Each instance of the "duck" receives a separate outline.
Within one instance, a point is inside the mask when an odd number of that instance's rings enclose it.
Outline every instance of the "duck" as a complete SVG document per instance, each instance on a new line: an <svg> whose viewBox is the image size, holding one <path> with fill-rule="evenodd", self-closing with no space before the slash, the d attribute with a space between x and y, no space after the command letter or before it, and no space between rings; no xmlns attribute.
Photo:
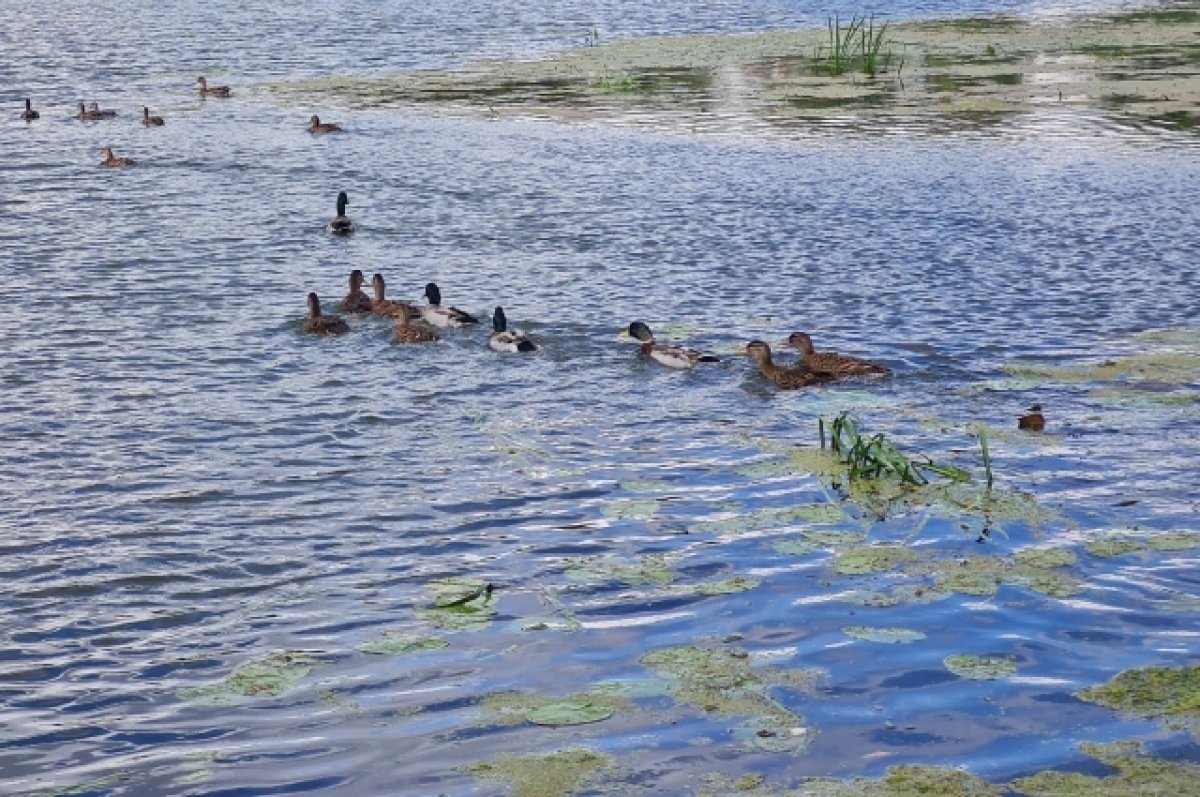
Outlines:
<svg viewBox="0 0 1200 797"><path fill-rule="evenodd" d="M1022 430L1033 431L1043 431L1045 426L1045 418L1042 412L1042 408L1040 404L1035 404L1028 408L1028 412L1018 418L1018 428Z"/></svg>
<svg viewBox="0 0 1200 797"><path fill-rule="evenodd" d="M316 293L310 292L307 297L309 316L304 325L304 333L327 335L341 335L349 332L349 327L345 320L338 316L322 316L319 299Z"/></svg>
<svg viewBox="0 0 1200 797"><path fill-rule="evenodd" d="M395 341L399 343L413 343L434 342L440 339L436 332L426 327L411 325L409 307L406 303L397 303L399 308L396 315L395 336Z"/></svg>
<svg viewBox="0 0 1200 797"><path fill-rule="evenodd" d="M440 290L436 283L431 282L426 285L424 294L428 301L427 305L421 308L421 317L432 326L447 328L455 328L470 323L479 323L478 319L466 312L454 307L442 307Z"/></svg>
<svg viewBox="0 0 1200 797"><path fill-rule="evenodd" d="M25 98L25 109L21 114L20 119L28 121L35 120L40 118L40 113L32 108L30 98Z"/></svg>
<svg viewBox="0 0 1200 797"><path fill-rule="evenodd" d="M370 310L377 315L399 319L401 312L407 313L409 318L420 316L420 308L406 302L385 299L386 284L384 278L380 273L373 274L372 283L375 296L370 302Z"/></svg>
<svg viewBox="0 0 1200 797"><path fill-rule="evenodd" d="M665 366L682 369L691 368L701 362L719 362L720 358L712 354L685 347L660 343L656 341L650 328L643 321L634 321L621 333L621 337L629 337L640 341L640 351Z"/></svg>
<svg viewBox="0 0 1200 797"><path fill-rule="evenodd" d="M114 155L110 147L102 147L102 155L104 155L104 160L101 165L109 167L126 167L136 165L136 161L127 157L118 157Z"/></svg>
<svg viewBox="0 0 1200 797"><path fill-rule="evenodd" d="M94 119L101 119L114 118L118 115L116 111L107 109L103 110L100 109L97 102L91 102L89 109L89 114L91 114Z"/></svg>
<svg viewBox="0 0 1200 797"><path fill-rule="evenodd" d="M801 352L802 360L808 369L837 378L853 376L889 374L890 369L880 364L867 360L839 354L835 352L815 352L810 336L803 332L794 332L789 337L787 343Z"/></svg>
<svg viewBox="0 0 1200 797"><path fill-rule="evenodd" d="M145 126L163 126L164 122L163 118L159 116L151 116L148 107L144 106L143 109L143 113L142 124Z"/></svg>
<svg viewBox="0 0 1200 797"><path fill-rule="evenodd" d="M76 117L78 120L93 121L103 118L95 111L89 110L86 108L85 103L81 101L79 104L79 111Z"/></svg>
<svg viewBox="0 0 1200 797"><path fill-rule="evenodd" d="M372 313L372 301L361 289L364 282L364 275L362 271L354 268L349 277L349 292L340 304L340 308L343 312L360 313Z"/></svg>
<svg viewBox="0 0 1200 797"><path fill-rule="evenodd" d="M738 352L750 356L756 361L761 374L782 389L796 389L832 381L828 374L817 372L803 365L789 367L774 363L769 345L761 340L752 340Z"/></svg>
<svg viewBox="0 0 1200 797"><path fill-rule="evenodd" d="M211 96L218 97L231 97L231 89L227 86L208 86L205 76L199 76L197 80L199 87L199 93L201 97Z"/></svg>
<svg viewBox="0 0 1200 797"><path fill-rule="evenodd" d="M338 194L336 202L337 215L327 224L326 231L331 234L340 235L347 235L353 232L355 228L354 224L345 214L346 205L349 204L347 193L343 191Z"/></svg>
<svg viewBox="0 0 1200 797"><path fill-rule="evenodd" d="M530 340L522 333L515 330L511 331L507 330L507 320L502 307L497 305L493 314L493 334L489 336L489 347L495 351L504 352L530 352L538 350L538 346Z"/></svg>
<svg viewBox="0 0 1200 797"><path fill-rule="evenodd" d="M338 132L343 132L343 128L339 125L335 123L321 123L319 116L315 114L311 116L308 131L313 134L322 134Z"/></svg>

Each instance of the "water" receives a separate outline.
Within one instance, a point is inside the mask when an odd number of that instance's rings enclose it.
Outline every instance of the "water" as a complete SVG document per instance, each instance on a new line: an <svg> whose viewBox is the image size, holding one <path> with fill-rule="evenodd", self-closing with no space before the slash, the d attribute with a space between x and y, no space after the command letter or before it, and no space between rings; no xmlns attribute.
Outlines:
<svg viewBox="0 0 1200 797"><path fill-rule="evenodd" d="M1194 531L1198 418L1194 369L1179 383L1019 382L1001 370L1011 361L1075 365L1148 352L1196 351L1196 187L1200 172L1194 136L1093 125L1085 136L1056 133L1073 120L1044 115L988 135L694 137L617 127L329 110L350 134L313 139L303 129L308 110L274 105L253 81L318 74L369 72L562 46L592 23L607 35L746 29L820 19L826 10L777 4L488 6L408 9L399 4L236 5L56 3L9 14L1 25L0 197L7 338L3 361L0 580L0 765L5 793L33 794L83 783L93 794L498 793L455 768L500 754L586 746L614 756L626 781L659 793L694 791L708 772L870 775L904 762L961 765L996 781L1047 766L1081 766L1074 743L1136 737L1194 760L1187 737L1070 697L1128 667L1195 662L1196 549L1096 558L1080 547L1092 533ZM703 533L703 522L837 499L813 477L762 469L784 444L816 443L816 418L848 409L907 448L979 470L970 423L1005 429L1034 400L1047 407L1051 436L993 439L997 481L1061 513L1038 529L1018 520L981 545L975 528L915 512L874 524L851 505L846 521L823 526L963 558L1053 542L1078 550L1081 593L1059 600L1007 584L992 599L959 596L883 610L835 598L916 578L836 576L829 551L787 557L771 547L810 526L801 521L733 536ZM740 753L742 717L706 714L660 694L605 722L558 730L488 721L477 699L507 689L565 695L608 679L649 679L644 652L684 644L739 645L757 658L829 673L815 693L776 686L770 693L817 733L803 755ZM432 278L449 302L486 316L496 303L545 346L532 358L489 352L482 331L451 333L433 347L395 347L387 324L364 318L341 340L299 334L309 289L336 305L351 267L386 274L391 296L415 298ZM717 351L806 328L823 347L864 352L893 366L896 378L786 395L765 384L740 357L686 374L643 363L616 333L635 317ZM457 574L492 581L498 614L488 630L449 634L443 650L388 658L355 650L389 631L418 630L432 580ZM286 649L313 657L312 671L287 693L214 706L185 697L247 663ZM671 555L678 574L669 588L567 576L578 557ZM980 683L951 677L941 659L959 651L1014 657L1018 678ZM855 624L912 627L928 637L907 647L852 641L840 629ZM361 230L345 241L322 233L341 189ZM229 101L195 99L194 74L218 72L241 90ZM71 103L95 97L123 115L95 125L69 120ZM689 587L737 575L761 581L749 592L705 598ZM996 11L994 3L899 6L897 16ZM142 162L126 172L96 168L103 144ZM578 619L581 631L520 630L545 617ZM14 118L25 94L36 96L44 118L31 126ZM168 118L164 129L141 129L133 114L144 103ZM1192 332L1156 341L1138 334L1181 327Z"/></svg>

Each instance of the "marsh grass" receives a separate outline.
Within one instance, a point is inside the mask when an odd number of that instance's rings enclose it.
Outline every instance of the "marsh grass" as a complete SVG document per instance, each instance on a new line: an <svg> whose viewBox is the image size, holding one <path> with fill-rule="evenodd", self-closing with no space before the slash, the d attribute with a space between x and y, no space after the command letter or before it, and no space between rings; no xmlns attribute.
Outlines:
<svg viewBox="0 0 1200 797"><path fill-rule="evenodd" d="M860 40L859 47L863 62L862 67L865 74L871 77L875 76L879 70L879 59L885 33L889 24L885 22L875 31L873 14L864 26L860 26Z"/></svg>
<svg viewBox="0 0 1200 797"><path fill-rule="evenodd" d="M896 477L901 483L916 486L928 485L927 471L957 482L970 482L970 474L957 467L936 463L926 456L910 458L882 433L866 437L860 432L857 422L846 413L842 413L831 424L830 443L832 450L847 467L847 474L850 481ZM823 420L820 427L822 441L824 445L824 427Z"/></svg>
<svg viewBox="0 0 1200 797"><path fill-rule="evenodd" d="M873 78L889 64L893 54L883 51L884 39L889 23L885 22L876 29L873 15L869 17L852 16L845 28L841 25L839 16L826 19L829 36L828 44L819 48L814 60L823 63L823 70L832 76L839 76L858 68L866 75Z"/></svg>

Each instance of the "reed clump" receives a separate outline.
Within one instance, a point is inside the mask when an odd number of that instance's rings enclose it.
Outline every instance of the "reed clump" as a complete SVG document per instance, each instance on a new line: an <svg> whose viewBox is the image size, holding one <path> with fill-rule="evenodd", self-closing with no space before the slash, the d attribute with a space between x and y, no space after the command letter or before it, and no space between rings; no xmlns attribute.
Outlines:
<svg viewBox="0 0 1200 797"><path fill-rule="evenodd" d="M815 59L820 64L819 69L833 76L839 76L851 71L860 70L864 74L872 78L889 67L894 56L891 52L882 50L889 23L885 22L877 28L874 23L874 16L863 16L853 15L845 27L841 25L839 15L826 19L829 35L828 44L818 48ZM897 72L902 67L902 60Z"/></svg>

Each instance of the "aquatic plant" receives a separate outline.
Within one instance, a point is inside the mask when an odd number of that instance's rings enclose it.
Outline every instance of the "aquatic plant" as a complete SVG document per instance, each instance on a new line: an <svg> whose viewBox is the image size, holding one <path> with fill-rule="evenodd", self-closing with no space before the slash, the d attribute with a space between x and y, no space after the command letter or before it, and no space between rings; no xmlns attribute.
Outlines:
<svg viewBox="0 0 1200 797"><path fill-rule="evenodd" d="M259 660L249 662L238 667L224 681L203 687L180 690L178 694L181 698L216 704L232 703L243 697L278 696L290 690L309 674L317 661L315 657L301 652L291 651L276 651Z"/></svg>
<svg viewBox="0 0 1200 797"><path fill-rule="evenodd" d="M848 626L842 628L842 632L849 636L860 640L880 643L895 644L904 644L914 642L925 638L926 634L911 629L888 627Z"/></svg>
<svg viewBox="0 0 1200 797"><path fill-rule="evenodd" d="M446 647L448 643L445 639L411 634L385 634L381 639L360 644L357 648L360 652L383 655L398 655L415 652L435 650Z"/></svg>
<svg viewBox="0 0 1200 797"><path fill-rule="evenodd" d="M856 15L852 16L850 21L844 29L841 25L839 16L827 18L827 25L829 33L828 54L825 59L827 72L833 76L840 76L850 69L853 59L853 48L857 40L856 35L865 21Z"/></svg>
<svg viewBox="0 0 1200 797"><path fill-rule="evenodd" d="M1011 785L1028 797L1082 797L1086 795L1104 795L1108 797L1142 797L1146 795L1180 795L1192 793L1200 779L1200 765L1183 761L1168 761L1146 756L1139 742L1118 742L1106 744L1081 744L1079 750L1118 771L1105 777L1075 772L1046 771L1015 780Z"/></svg>
<svg viewBox="0 0 1200 797"><path fill-rule="evenodd" d="M860 51L863 61L863 72L873 78L879 70L879 56L883 42L883 38L888 26L887 22L883 23L876 32L874 25L874 18L872 14L865 26L860 26Z"/></svg>
<svg viewBox="0 0 1200 797"><path fill-rule="evenodd" d="M487 721L505 725L514 725L527 722L547 726L562 726L594 723L608 718L618 711L630 708L630 704L624 697L608 691L587 691L560 697L552 697L522 692L505 692L488 695L479 702Z"/></svg>
<svg viewBox="0 0 1200 797"><path fill-rule="evenodd" d="M506 754L490 761L478 762L462 767L462 771L484 780L496 780L508 782L512 785L511 797L544 797L548 795L570 795L580 790L604 771L614 767L613 759L607 755L584 749L566 749L547 755L521 756Z"/></svg>
<svg viewBox="0 0 1200 797"><path fill-rule="evenodd" d="M490 625L497 611L492 604L493 585L476 578L466 577L449 577L434 581L428 586L434 601L432 605L415 610L415 616L443 630L455 632L483 630Z"/></svg>
<svg viewBox="0 0 1200 797"><path fill-rule="evenodd" d="M886 475L897 477L903 484L922 485L929 483L922 471L929 471L956 481L965 482L970 480L970 475L962 469L936 463L927 457L916 460L910 458L881 432L869 437L861 434L857 421L847 413L842 413L832 422L830 443L831 449L845 463L849 480L864 479L878 479ZM821 437L824 440L823 423Z"/></svg>
<svg viewBox="0 0 1200 797"><path fill-rule="evenodd" d="M1168 717L1200 719L1200 666L1178 668L1152 667L1124 671L1105 684L1078 691L1074 695L1083 700L1135 715L1153 718Z"/></svg>
<svg viewBox="0 0 1200 797"><path fill-rule="evenodd" d="M944 666L951 672L960 677L975 680L992 680L1008 677L1016 673L1016 662L1010 658L1002 657L983 657L964 654L957 654L946 657L943 661Z"/></svg>

